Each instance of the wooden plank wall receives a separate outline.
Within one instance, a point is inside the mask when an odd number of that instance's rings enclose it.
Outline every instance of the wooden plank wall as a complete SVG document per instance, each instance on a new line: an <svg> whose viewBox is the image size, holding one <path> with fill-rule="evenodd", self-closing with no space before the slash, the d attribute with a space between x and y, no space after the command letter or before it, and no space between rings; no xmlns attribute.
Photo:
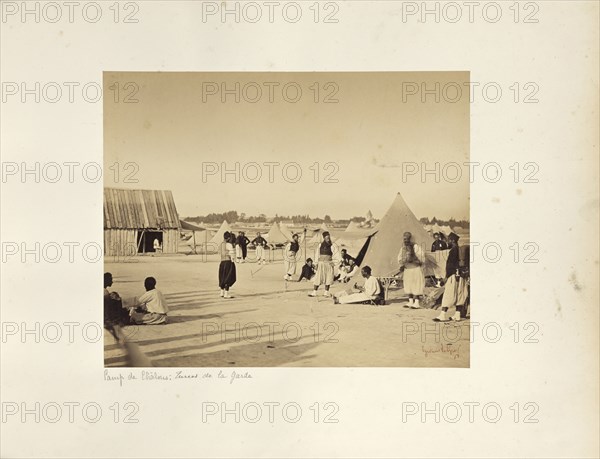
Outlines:
<svg viewBox="0 0 600 459"><path fill-rule="evenodd" d="M163 253L167 253L172 254L178 252L178 247L180 236L179 230L164 230L163 233Z"/></svg>
<svg viewBox="0 0 600 459"><path fill-rule="evenodd" d="M121 258L125 258L128 256L135 256L137 253L137 247L136 243L137 235L137 230L115 229L110 229L108 230L104 230L104 255Z"/></svg>

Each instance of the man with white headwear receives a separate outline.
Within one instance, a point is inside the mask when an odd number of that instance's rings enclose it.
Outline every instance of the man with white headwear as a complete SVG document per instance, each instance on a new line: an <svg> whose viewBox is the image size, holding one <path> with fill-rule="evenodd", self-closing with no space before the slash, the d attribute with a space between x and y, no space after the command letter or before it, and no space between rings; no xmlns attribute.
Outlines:
<svg viewBox="0 0 600 459"><path fill-rule="evenodd" d="M422 248L417 244L412 241L412 234L409 232L404 232L403 237L404 243L398 255L398 263L403 274L404 292L409 296L408 304L405 306L413 309L418 309L421 307L419 303L421 297L422 297L425 285L424 265L425 261L425 254Z"/></svg>

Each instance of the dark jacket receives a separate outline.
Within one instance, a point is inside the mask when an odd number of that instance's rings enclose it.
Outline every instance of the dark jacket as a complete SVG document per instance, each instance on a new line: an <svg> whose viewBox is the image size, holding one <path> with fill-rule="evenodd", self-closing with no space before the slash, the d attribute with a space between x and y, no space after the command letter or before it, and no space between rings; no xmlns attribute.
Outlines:
<svg viewBox="0 0 600 459"><path fill-rule="evenodd" d="M297 281L301 281L304 277L305 279L310 280L315 274L314 266L309 266L306 264L302 267L302 271L300 277Z"/></svg>
<svg viewBox="0 0 600 459"><path fill-rule="evenodd" d="M459 267L459 246L454 246L450 249L446 263L446 276L447 278L451 276L456 274Z"/></svg>
<svg viewBox="0 0 600 459"><path fill-rule="evenodd" d="M237 245L238 245L242 247L246 247L250 242L250 241L246 236L238 235L236 241Z"/></svg>
<svg viewBox="0 0 600 459"><path fill-rule="evenodd" d="M441 250L446 250L448 247L446 242L442 240L435 240L432 245L431 250L433 252Z"/></svg>
<svg viewBox="0 0 600 459"><path fill-rule="evenodd" d="M259 237L258 237L253 240L252 239L252 243L256 248L256 246L260 246L264 247L267 245L267 241L261 236Z"/></svg>

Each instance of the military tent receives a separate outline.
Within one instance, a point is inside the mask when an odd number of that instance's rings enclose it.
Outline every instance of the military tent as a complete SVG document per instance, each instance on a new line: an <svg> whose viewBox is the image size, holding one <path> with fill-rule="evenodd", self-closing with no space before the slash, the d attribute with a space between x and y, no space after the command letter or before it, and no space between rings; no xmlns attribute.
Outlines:
<svg viewBox="0 0 600 459"><path fill-rule="evenodd" d="M361 228L373 228L375 227L377 223L373 217L372 212L369 210L366 215L365 221L359 224Z"/></svg>
<svg viewBox="0 0 600 459"><path fill-rule="evenodd" d="M345 232L350 232L358 230L362 227L361 226L359 223L352 221L351 220L345 230Z"/></svg>
<svg viewBox="0 0 600 459"><path fill-rule="evenodd" d="M272 225L269 231L265 236L265 238L269 244L275 245L280 244L284 244L292 239L288 237L282 231L279 224L275 222Z"/></svg>
<svg viewBox="0 0 600 459"><path fill-rule="evenodd" d="M322 242L322 234L327 231L331 234L333 241L333 236L331 232L325 223L323 222L321 225L315 232L311 239L308 240L308 243L312 245Z"/></svg>
<svg viewBox="0 0 600 459"><path fill-rule="evenodd" d="M187 232L194 231L201 232L206 231L206 228L193 224L183 220L180 220L180 226L182 233L183 231Z"/></svg>
<svg viewBox="0 0 600 459"><path fill-rule="evenodd" d="M424 251L429 251L433 242L433 238L426 231L405 202L400 193L398 193L393 203L375 229L373 234L369 236L358 256L361 267L367 265L372 268L373 276L389 276L399 272L397 257L403 243L403 233L408 231L412 234L414 242L422 247ZM435 263L432 259L431 263Z"/></svg>
<svg viewBox="0 0 600 459"><path fill-rule="evenodd" d="M197 246L201 246L203 247L210 238L209 233L206 229L200 226L181 220L180 221L181 234L185 236L180 240L180 251L182 246L191 248L191 252L197 253Z"/></svg>
<svg viewBox="0 0 600 459"><path fill-rule="evenodd" d="M220 227L210 240L209 244L213 245L216 247L221 243L223 242L223 237L224 233L228 231L230 232L232 231L230 226L226 220L224 220L221 225Z"/></svg>
<svg viewBox="0 0 600 459"><path fill-rule="evenodd" d="M279 224L279 228L284 235L288 240L292 240L293 234L294 234L287 225L281 222ZM299 235L300 239L299 240L301 239L300 234Z"/></svg>

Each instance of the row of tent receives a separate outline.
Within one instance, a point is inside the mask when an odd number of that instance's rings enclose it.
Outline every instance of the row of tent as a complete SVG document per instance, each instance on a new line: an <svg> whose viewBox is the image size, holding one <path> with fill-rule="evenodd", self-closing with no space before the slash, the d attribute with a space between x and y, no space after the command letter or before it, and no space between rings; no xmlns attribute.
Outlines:
<svg viewBox="0 0 600 459"><path fill-rule="evenodd" d="M228 231L235 232L225 219L219 228L214 234L210 234L209 230L181 220L181 231L188 234L187 240L199 245L207 243L214 245L219 244L223 241L224 233ZM286 225L278 223L273 223L268 232L262 234L265 239L271 244L277 245L284 244L292 240L293 233ZM309 244L320 243L322 233L330 230L324 222L318 229L310 230L306 237ZM300 242L304 242L304 232L298 232ZM253 239L253 235L248 235L249 239Z"/></svg>
<svg viewBox="0 0 600 459"><path fill-rule="evenodd" d="M194 238L199 243L209 243L213 244L222 242L224 233L234 231L226 220L224 220L218 230L212 235L207 229L182 220L180 224L182 232L187 233L190 239ZM268 232L262 235L270 244L284 244L288 241L291 241L293 233L286 224L274 222ZM370 231L375 229L378 223L373 217L370 209L364 221L360 222L350 221L344 232L347 233L357 233L364 236ZM319 228L308 230L306 234L308 244L320 242L322 233L326 231L331 232L325 223L322 223ZM297 233L301 242L304 242L304 230Z"/></svg>

